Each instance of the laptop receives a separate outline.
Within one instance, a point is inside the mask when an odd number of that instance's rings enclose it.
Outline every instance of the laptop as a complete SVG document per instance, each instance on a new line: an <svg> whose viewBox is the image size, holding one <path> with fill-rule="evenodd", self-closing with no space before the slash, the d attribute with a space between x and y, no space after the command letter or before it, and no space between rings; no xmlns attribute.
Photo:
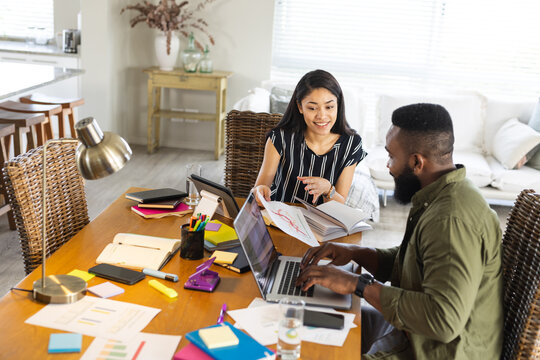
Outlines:
<svg viewBox="0 0 540 360"><path fill-rule="evenodd" d="M266 301L277 302L284 297L294 298L303 300L308 305L322 306L343 309L351 309L351 294L343 295L318 285L312 286L306 293L294 286L296 279L300 272L300 266L301 258L297 257L282 256L277 251L273 243L253 194L251 193L244 204L234 221L234 226L261 294ZM343 267L348 271L352 271L352 263ZM321 265L330 261L321 261Z"/></svg>

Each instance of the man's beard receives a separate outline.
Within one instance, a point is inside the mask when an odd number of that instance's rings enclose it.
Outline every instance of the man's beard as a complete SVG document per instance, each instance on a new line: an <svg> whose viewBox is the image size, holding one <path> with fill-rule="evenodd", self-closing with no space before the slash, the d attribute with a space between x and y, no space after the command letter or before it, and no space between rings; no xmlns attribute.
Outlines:
<svg viewBox="0 0 540 360"><path fill-rule="evenodd" d="M401 175L394 177L395 186L394 195L395 200L399 203L404 205L410 203L412 198L416 192L421 189L421 184L419 178L413 173L413 169L407 165Z"/></svg>

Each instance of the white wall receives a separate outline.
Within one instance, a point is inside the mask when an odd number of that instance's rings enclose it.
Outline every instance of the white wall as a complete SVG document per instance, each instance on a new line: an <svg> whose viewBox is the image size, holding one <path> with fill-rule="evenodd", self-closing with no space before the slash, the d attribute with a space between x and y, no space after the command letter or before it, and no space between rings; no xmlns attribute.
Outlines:
<svg viewBox="0 0 540 360"><path fill-rule="evenodd" d="M81 65L86 72L82 80L82 94L86 103L81 109L81 116L95 116L104 130L117 131L132 144L146 144L146 123L147 109L146 76L141 69L157 65L152 47L155 32L142 23L131 29L129 21L137 12L128 11L121 15L120 11L125 5L137 4L137 0L81 0L82 24ZM218 0L199 13L207 22L217 44L209 50L216 69L235 73L229 80L227 103L227 110L251 88L270 77L272 32L274 0ZM161 132L162 146L213 150L214 123L192 123L163 120ZM182 108L194 108L212 113L215 107L213 93L188 92L172 90L164 93L164 104ZM195 6L198 2L191 0L189 6ZM187 42L182 38L181 51ZM176 66L181 66L180 58Z"/></svg>

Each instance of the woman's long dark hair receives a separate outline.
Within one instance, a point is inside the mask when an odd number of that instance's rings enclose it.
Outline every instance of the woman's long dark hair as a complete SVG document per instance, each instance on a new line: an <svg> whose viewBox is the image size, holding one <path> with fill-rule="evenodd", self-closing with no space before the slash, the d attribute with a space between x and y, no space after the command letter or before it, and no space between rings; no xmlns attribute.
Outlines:
<svg viewBox="0 0 540 360"><path fill-rule="evenodd" d="M342 90L336 79L329 72L322 70L315 70L305 74L298 83L293 93L287 108L281 120L277 125L276 128L292 131L299 135L296 139L302 139L306 126L303 115L299 111L298 104L315 89L320 88L324 88L331 92L337 99L337 116L336 121L331 130L332 133L336 133L342 135L353 135L355 132L348 124L345 117L345 107Z"/></svg>

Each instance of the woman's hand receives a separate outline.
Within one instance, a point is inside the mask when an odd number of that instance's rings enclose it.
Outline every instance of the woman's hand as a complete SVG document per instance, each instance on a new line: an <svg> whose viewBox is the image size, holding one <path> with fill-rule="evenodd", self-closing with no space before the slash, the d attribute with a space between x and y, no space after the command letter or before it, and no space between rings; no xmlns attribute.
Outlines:
<svg viewBox="0 0 540 360"><path fill-rule="evenodd" d="M261 193L266 201L271 201L270 194L271 196L271 191L269 187L266 185L258 185L253 188L252 191L259 206L264 207L259 199L259 197L258 193Z"/></svg>
<svg viewBox="0 0 540 360"><path fill-rule="evenodd" d="M296 178L301 181L305 186L305 190L311 195L313 195L313 204L315 204L320 196L326 194L331 190L332 184L326 179L319 177L300 177L300 176Z"/></svg>

